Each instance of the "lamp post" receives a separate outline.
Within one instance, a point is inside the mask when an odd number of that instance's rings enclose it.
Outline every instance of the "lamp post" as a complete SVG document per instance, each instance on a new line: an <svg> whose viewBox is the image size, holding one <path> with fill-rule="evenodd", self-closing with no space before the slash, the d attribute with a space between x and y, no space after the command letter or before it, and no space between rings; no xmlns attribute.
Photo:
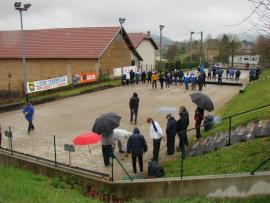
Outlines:
<svg viewBox="0 0 270 203"><path fill-rule="evenodd" d="M192 35L195 33L192 31L189 33L191 34L190 43L190 70L192 67Z"/></svg>
<svg viewBox="0 0 270 203"><path fill-rule="evenodd" d="M200 53L200 67L203 63L203 31L200 32L201 36L201 40Z"/></svg>
<svg viewBox="0 0 270 203"><path fill-rule="evenodd" d="M21 33L20 31L21 39L21 52L23 64L24 78L24 90L26 102L30 101L29 100L29 97L27 87L27 68L26 63L25 50L24 37L23 26L22 13L23 11L27 11L31 6L31 4L27 3L22 5L22 3L20 2L15 2L14 5L15 9L19 11L20 15Z"/></svg>
<svg viewBox="0 0 270 203"><path fill-rule="evenodd" d="M162 65L161 66L162 63L162 30L163 30L165 26L163 25L159 25L160 31L160 65L161 67L162 66L161 68L164 72L163 67Z"/></svg>
<svg viewBox="0 0 270 203"><path fill-rule="evenodd" d="M123 47L121 44L120 56L120 60L121 74L121 78L123 78L123 63L122 65L123 55L122 57L123 53L122 54L123 50L122 47ZM123 40L123 24L125 23L126 19L124 18L119 18L119 22L121 26L121 36Z"/></svg>

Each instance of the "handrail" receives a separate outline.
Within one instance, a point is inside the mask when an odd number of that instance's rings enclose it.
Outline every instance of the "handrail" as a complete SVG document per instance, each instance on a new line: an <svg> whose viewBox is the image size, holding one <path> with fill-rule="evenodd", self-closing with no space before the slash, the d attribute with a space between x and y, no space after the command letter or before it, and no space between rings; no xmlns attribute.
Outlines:
<svg viewBox="0 0 270 203"><path fill-rule="evenodd" d="M269 158L260 163L250 174L251 175L255 175L255 172L263 166L269 161L270 161L270 156Z"/></svg>
<svg viewBox="0 0 270 203"><path fill-rule="evenodd" d="M229 119L229 137L227 146L230 146L231 144L231 130L232 126L231 124L232 118L240 115L244 114L261 109L270 106L270 104L268 104L252 109L250 109L246 111L241 112L231 115L225 117L220 120L222 121L228 119ZM196 129L207 125L215 123L213 122L215 121L211 121L197 127L188 129L180 132L178 133L180 134ZM182 148L181 153L182 151L181 162L181 173L180 175L182 180L183 174L183 162L185 158L184 152L185 154L184 148ZM269 158L263 162L255 169L249 174L254 175L255 172L270 160L270 158Z"/></svg>

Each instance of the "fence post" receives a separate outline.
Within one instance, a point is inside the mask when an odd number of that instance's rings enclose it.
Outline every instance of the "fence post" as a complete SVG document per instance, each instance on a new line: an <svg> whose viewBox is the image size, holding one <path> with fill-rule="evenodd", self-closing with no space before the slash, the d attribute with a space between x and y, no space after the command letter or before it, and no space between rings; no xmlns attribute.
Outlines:
<svg viewBox="0 0 270 203"><path fill-rule="evenodd" d="M9 125L9 131L10 135L9 140L10 138L10 147L11 155L13 150L12 141L12 136L11 127Z"/></svg>
<svg viewBox="0 0 270 203"><path fill-rule="evenodd" d="M114 166L113 162L114 158L114 155L112 155L111 158L111 165L112 169L111 167L112 171L111 170L112 173L112 182L114 182Z"/></svg>
<svg viewBox="0 0 270 203"><path fill-rule="evenodd" d="M0 148L2 148L2 128L0 123Z"/></svg>
<svg viewBox="0 0 270 203"><path fill-rule="evenodd" d="M54 158L55 166L57 166L57 161L56 148L56 143L55 134L54 136Z"/></svg>
<svg viewBox="0 0 270 203"><path fill-rule="evenodd" d="M231 121L232 117L230 117L229 120L229 139L227 147L228 146L232 145L231 144L231 138L230 140L231 136Z"/></svg>
<svg viewBox="0 0 270 203"><path fill-rule="evenodd" d="M185 157L185 145L183 145L182 147L181 145L181 150L182 148L181 153L182 151L181 156L181 168L180 175L182 180L183 174L183 164Z"/></svg>

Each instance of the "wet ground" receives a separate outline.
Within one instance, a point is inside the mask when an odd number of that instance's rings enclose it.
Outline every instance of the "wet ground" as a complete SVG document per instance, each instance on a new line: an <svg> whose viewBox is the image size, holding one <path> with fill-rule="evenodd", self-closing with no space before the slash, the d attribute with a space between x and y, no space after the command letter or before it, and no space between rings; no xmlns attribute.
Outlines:
<svg viewBox="0 0 270 203"><path fill-rule="evenodd" d="M152 117L160 124L164 132L166 127L166 121L165 116L158 112L159 107L169 106L178 108L183 105L186 107L190 115L190 128L194 126L194 122L193 117L196 106L191 101L189 94L196 92L191 90L186 91L183 86L173 86L169 88L160 89L159 84L157 89L152 89L151 85L139 85L124 87L119 87L97 92L64 99L35 106L35 113L34 120L35 130L29 135L27 135L27 123L21 111L17 110L0 114L0 122L3 130L7 130L10 125L14 135L13 142L13 148L18 151L35 155L54 160L53 139L53 135L56 135L57 153L57 160L65 163L69 163L69 154L63 150L63 144L71 144L74 137L80 133L90 131L95 120L99 116L104 113L110 112L114 112L122 116L120 128L132 131L134 126L129 123L129 99L135 91L139 94L140 102L138 120L137 126L145 137L149 148L144 157L145 163L152 158L152 141L148 132L149 127L146 121L146 117ZM90 146L91 152L90 154L88 147L75 146L75 153L71 153L71 165L78 166L89 169L110 173L110 168L104 168L100 144ZM239 93L240 87L232 86L205 85L202 92L206 94L212 99L215 106L214 114L219 109L235 95ZM120 158L125 166L131 172L131 159L125 156L115 151L116 156ZM166 155L166 144L162 141L160 157L165 159ZM241 75L241 81L246 80L248 73L244 71ZM8 146L7 138L4 138L4 146ZM177 113L174 117L178 118ZM119 167L116 171L120 171Z"/></svg>

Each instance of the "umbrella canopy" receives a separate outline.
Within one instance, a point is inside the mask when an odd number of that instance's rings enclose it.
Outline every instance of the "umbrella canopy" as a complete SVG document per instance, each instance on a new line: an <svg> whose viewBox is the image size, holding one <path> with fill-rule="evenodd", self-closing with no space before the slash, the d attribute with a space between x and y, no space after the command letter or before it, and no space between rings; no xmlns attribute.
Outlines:
<svg viewBox="0 0 270 203"><path fill-rule="evenodd" d="M199 92L195 93L194 93L190 95L191 98L193 103L194 103L202 109L206 110L211 112L212 111L214 110L214 106L213 103L210 98L206 95Z"/></svg>
<svg viewBox="0 0 270 203"><path fill-rule="evenodd" d="M120 116L114 113L107 113L102 115L96 119L92 129L92 131L98 133L98 134L107 133L112 131L116 128L119 127L120 122L121 118Z"/></svg>
<svg viewBox="0 0 270 203"><path fill-rule="evenodd" d="M85 132L87 133L83 133L77 136L73 139L73 143L76 145L87 145L94 144L98 143L101 139L101 136L95 133L91 132Z"/></svg>
<svg viewBox="0 0 270 203"><path fill-rule="evenodd" d="M164 114L174 114L177 110L177 108L173 107L165 106L158 109L158 111L159 113Z"/></svg>

